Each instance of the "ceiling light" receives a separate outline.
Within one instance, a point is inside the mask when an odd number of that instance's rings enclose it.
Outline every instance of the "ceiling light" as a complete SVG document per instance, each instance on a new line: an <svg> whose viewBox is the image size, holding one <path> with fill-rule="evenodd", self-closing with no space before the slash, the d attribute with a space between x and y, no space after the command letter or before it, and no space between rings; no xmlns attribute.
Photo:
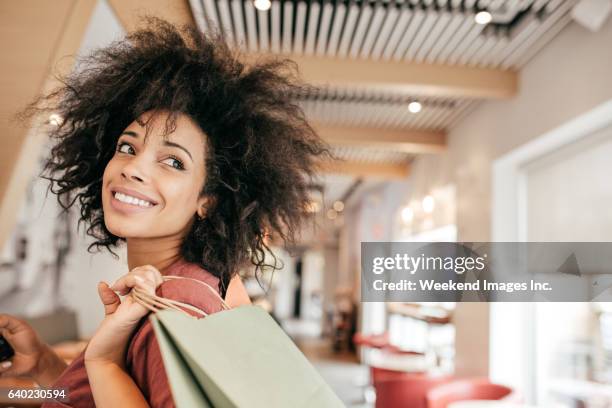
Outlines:
<svg viewBox="0 0 612 408"><path fill-rule="evenodd" d="M343 210L345 206L343 202L339 200L333 203L333 209L338 212L344 211Z"/></svg>
<svg viewBox="0 0 612 408"><path fill-rule="evenodd" d="M49 116L49 123L54 126L60 126L63 120L62 121L62 117L58 114L57 114L54 113Z"/></svg>
<svg viewBox="0 0 612 408"><path fill-rule="evenodd" d="M422 205L424 212L428 213L432 213L434 209L435 205L434 198L430 195L428 195L422 199Z"/></svg>
<svg viewBox="0 0 612 408"><path fill-rule="evenodd" d="M416 101L412 101L408 106L408 110L412 113L416 113L420 112L422 108L422 104Z"/></svg>
<svg viewBox="0 0 612 408"><path fill-rule="evenodd" d="M265 11L269 10L271 7L271 1L269 0L254 0L254 5L258 10Z"/></svg>
<svg viewBox="0 0 612 408"><path fill-rule="evenodd" d="M491 22L492 18L492 14L487 11L480 11L475 15L474 19L476 23L481 25L485 25Z"/></svg>
<svg viewBox="0 0 612 408"><path fill-rule="evenodd" d="M413 210L409 207L407 206L402 209L401 214L402 219L405 223L409 223L412 221L413 217Z"/></svg>
<svg viewBox="0 0 612 408"><path fill-rule="evenodd" d="M327 217L332 220L336 219L338 215L338 214L335 210L331 209L330 208L327 212Z"/></svg>

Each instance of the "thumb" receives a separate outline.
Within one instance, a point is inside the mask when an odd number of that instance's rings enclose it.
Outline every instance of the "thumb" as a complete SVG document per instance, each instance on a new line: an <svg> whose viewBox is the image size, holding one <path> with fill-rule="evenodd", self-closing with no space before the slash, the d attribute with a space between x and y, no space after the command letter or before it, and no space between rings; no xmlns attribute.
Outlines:
<svg viewBox="0 0 612 408"><path fill-rule="evenodd" d="M0 365L0 378L5 378L12 377L18 374L17 369L16 371L14 367L12 361L8 360L3 362Z"/></svg>
<svg viewBox="0 0 612 408"><path fill-rule="evenodd" d="M121 303L120 297L112 290L111 290L106 282L98 282L98 293L101 300L104 305L105 315L108 315L114 313Z"/></svg>

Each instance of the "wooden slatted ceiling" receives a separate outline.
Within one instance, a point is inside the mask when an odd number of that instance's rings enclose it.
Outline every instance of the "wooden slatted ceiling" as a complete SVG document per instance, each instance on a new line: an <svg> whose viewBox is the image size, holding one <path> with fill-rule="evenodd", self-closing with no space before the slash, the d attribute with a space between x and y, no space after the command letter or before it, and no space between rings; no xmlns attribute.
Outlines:
<svg viewBox="0 0 612 408"><path fill-rule="evenodd" d="M191 0L190 4L197 23L205 30L215 26L221 28L229 41L251 52L268 52L323 57L401 61L423 63L510 69L518 69L526 63L525 57L543 46L537 42L548 32L568 24L566 16L574 4L575 0L408 0L366 2L273 0L271 9L267 11L256 10L251 0ZM489 10L493 16L493 22L488 25L475 24L474 13L481 10Z"/></svg>
<svg viewBox="0 0 612 408"><path fill-rule="evenodd" d="M229 42L253 54L263 53L286 54L313 64L321 64L326 59L354 61L400 62L414 64L432 64L431 67L460 67L488 70L518 70L570 21L569 13L576 0L393 0L370 2L273 0L269 11L256 10L251 0L189 0L194 18L204 31L218 26L225 34ZM483 93L463 89L443 95L453 89L451 84L435 94L437 98L420 94L413 87L377 87L372 80L364 87L341 84L336 81L316 95L298 96L307 116L318 123L330 125L447 131L477 106L478 102L490 92L502 94L513 86L500 87L496 92L491 88L507 78L493 77ZM493 22L487 25L475 24L474 15L479 10L489 10L493 16ZM424 106L420 113L412 114L407 111L407 103L416 99ZM380 67L380 73L390 67Z"/></svg>

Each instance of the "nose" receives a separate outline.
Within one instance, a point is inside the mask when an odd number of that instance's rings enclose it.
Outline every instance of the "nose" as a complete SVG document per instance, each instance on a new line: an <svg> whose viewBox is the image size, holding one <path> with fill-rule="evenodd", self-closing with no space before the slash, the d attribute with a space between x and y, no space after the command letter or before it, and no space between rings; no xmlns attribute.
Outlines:
<svg viewBox="0 0 612 408"><path fill-rule="evenodd" d="M121 176L126 180L136 181L142 183L146 182L148 179L147 172L143 163L139 159L135 157L124 165L121 172Z"/></svg>

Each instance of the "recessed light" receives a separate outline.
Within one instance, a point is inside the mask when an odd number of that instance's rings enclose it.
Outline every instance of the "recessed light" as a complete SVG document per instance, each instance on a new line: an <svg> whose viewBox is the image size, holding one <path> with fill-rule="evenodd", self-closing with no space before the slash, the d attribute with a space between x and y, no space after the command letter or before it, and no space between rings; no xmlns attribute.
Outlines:
<svg viewBox="0 0 612 408"><path fill-rule="evenodd" d="M258 10L265 11L269 10L271 7L271 1L269 0L254 0L254 5Z"/></svg>
<svg viewBox="0 0 612 408"><path fill-rule="evenodd" d="M333 209L338 212L344 211L343 210L345 206L343 202L339 200L333 203Z"/></svg>
<svg viewBox="0 0 612 408"><path fill-rule="evenodd" d="M416 113L420 112L422 108L422 104L420 102L414 101L408 105L408 110L412 113Z"/></svg>
<svg viewBox="0 0 612 408"><path fill-rule="evenodd" d="M491 22L492 18L492 14L487 11L480 11L475 15L474 19L476 23L481 25L485 25Z"/></svg>

